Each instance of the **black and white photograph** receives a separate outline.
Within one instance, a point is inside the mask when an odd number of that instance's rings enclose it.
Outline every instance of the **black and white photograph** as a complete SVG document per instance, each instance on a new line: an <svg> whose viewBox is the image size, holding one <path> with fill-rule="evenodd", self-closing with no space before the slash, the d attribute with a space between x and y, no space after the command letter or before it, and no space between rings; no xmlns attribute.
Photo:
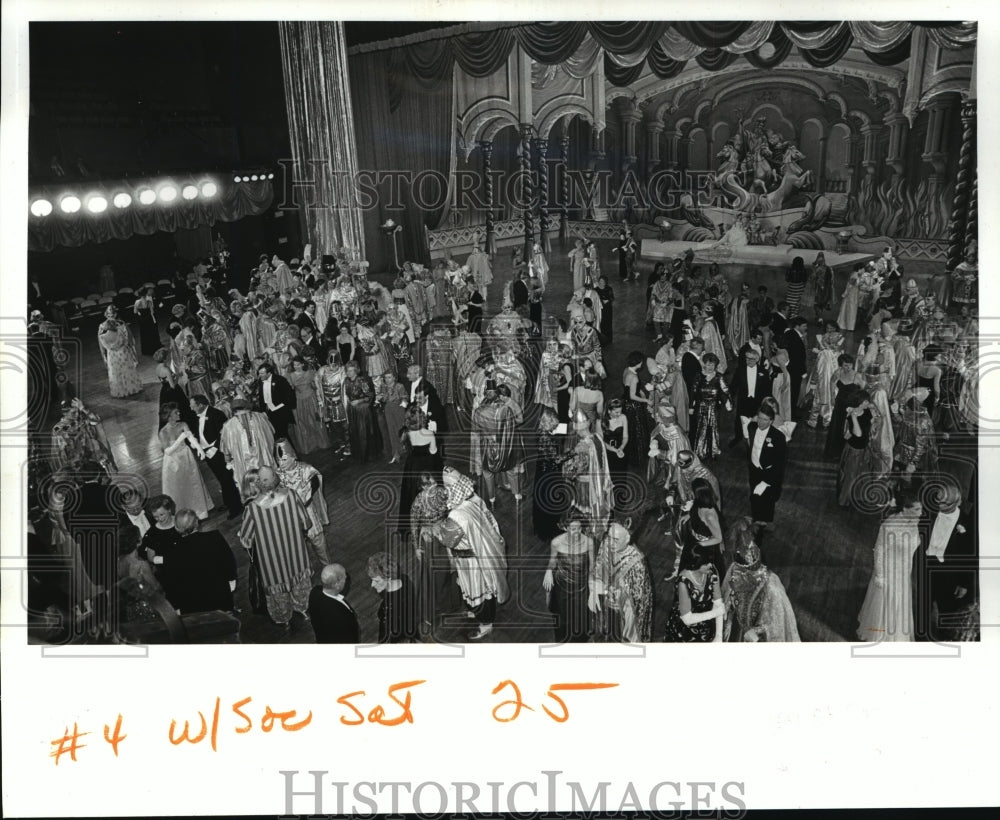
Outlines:
<svg viewBox="0 0 1000 820"><path fill-rule="evenodd" d="M337 19L335 6L306 19L229 18L218 15L32 19L31 5L16 37L18 73L18 129L26 182L5 215L25 249L5 256L4 306L7 379L26 379L25 408L4 414L4 556L17 556L19 580L4 587L6 640L46 657L223 657L251 665L324 664L333 652L426 658L476 651L481 664L520 644L540 658L648 657L667 663L644 671L679 682L706 662L733 674L815 656L808 644L840 644L842 658L954 658L988 638L980 550L992 499L981 489L980 454L993 436L980 404L980 374L991 369L980 279L980 204L978 96L981 20L900 20L900 6L836 8L835 20L770 19L759 4L753 19L657 20L664 8L624 20L490 20L487 7L458 19ZM524 694L533 720L629 694L609 692L541 697ZM100 713L79 758L120 756L113 716ZM82 771L58 718L41 732L57 766ZM757 800L721 776L711 806L738 813ZM215 694L180 703L195 732L215 703L212 752L221 709ZM265 700L230 710L223 691L220 745L233 737L224 716L259 719ZM299 778L272 784L276 813L311 779L303 762ZM609 681L614 666L575 666L551 679ZM704 662L675 643L782 644L786 647L698 647ZM275 690L265 718L291 731ZM327 705L351 688L341 665ZM352 713L375 724L374 693Z"/></svg>

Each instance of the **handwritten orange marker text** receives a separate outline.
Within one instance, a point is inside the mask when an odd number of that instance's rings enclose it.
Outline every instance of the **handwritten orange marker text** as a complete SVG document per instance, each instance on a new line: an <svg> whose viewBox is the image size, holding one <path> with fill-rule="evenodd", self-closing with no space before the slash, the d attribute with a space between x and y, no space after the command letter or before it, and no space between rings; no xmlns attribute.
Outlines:
<svg viewBox="0 0 1000 820"><path fill-rule="evenodd" d="M559 712L552 711L543 703L542 710L553 720L559 723L566 722L569 718L569 710L564 700L555 693L569 691L580 691L613 688L620 684L614 683L604 683L582 682L578 683L552 683L545 695L550 698L560 707ZM496 695L502 690L509 687L512 691L513 699L503 701L493 708L492 715L497 722L512 722L518 718L522 710L535 711L533 707L529 706L523 701L520 689L514 681L508 679L501 682L493 689L492 694Z"/></svg>

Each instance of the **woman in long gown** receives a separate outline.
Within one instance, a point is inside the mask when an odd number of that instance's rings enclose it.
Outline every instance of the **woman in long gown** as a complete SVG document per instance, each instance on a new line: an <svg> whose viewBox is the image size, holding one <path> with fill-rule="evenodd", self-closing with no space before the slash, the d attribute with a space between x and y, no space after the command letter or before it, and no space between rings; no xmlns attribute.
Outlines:
<svg viewBox="0 0 1000 820"><path fill-rule="evenodd" d="M319 369L316 378L318 394L322 401L322 416L330 434L331 440L337 447L337 452L346 456L350 456L346 401L344 390L346 371L338 352L335 347L329 351L326 364Z"/></svg>
<svg viewBox="0 0 1000 820"><path fill-rule="evenodd" d="M628 438L625 451L628 462L632 464L641 464L648 451L651 425L650 405L651 399L645 385L639 375L644 361L642 353L638 351L633 351L628 354L622 378L623 385L622 408L628 424Z"/></svg>
<svg viewBox="0 0 1000 820"><path fill-rule="evenodd" d="M724 639L728 641L761 642L800 642L795 615L781 580L763 564L759 548L753 539L751 518L745 517L731 530L730 541L733 545L735 561L730 567L723 582L723 600L726 610L724 626Z"/></svg>
<svg viewBox="0 0 1000 820"><path fill-rule="evenodd" d="M871 406L869 393L860 388L851 391L845 399L844 421L839 432L845 442L841 456L838 470L837 485L838 504L843 507L849 507L852 500L864 499L867 493L859 484L866 476L870 476L873 470L871 440L874 412Z"/></svg>
<svg viewBox="0 0 1000 820"><path fill-rule="evenodd" d="M543 588L547 596L549 610L556 618L554 626L554 637L556 643L589 641L590 620L587 606L590 572L595 560L594 539L584 531L583 515L574 514L566 524L566 532L555 537L551 542L549 563L543 578Z"/></svg>
<svg viewBox="0 0 1000 820"><path fill-rule="evenodd" d="M572 370L573 350L571 346L565 344L560 347L558 365L555 383L554 394L559 422L568 424L570 420L570 406L574 380Z"/></svg>
<svg viewBox="0 0 1000 820"><path fill-rule="evenodd" d="M721 454L719 430L719 417L721 409L724 405L728 411L732 408L727 385L716 371L718 364L718 358L709 352L702 357L703 372L696 381L692 399L692 405L694 409L694 428L693 433L695 452L701 460L710 460Z"/></svg>
<svg viewBox="0 0 1000 820"><path fill-rule="evenodd" d="M816 257L812 266L811 277L814 289L814 310L817 323L821 323L823 319L823 313L829 310L832 304L833 294L833 270L826 263L824 252L819 252Z"/></svg>
<svg viewBox="0 0 1000 820"><path fill-rule="evenodd" d="M927 388L918 388L902 401L895 419L895 443L893 451L893 459L900 470L907 474L913 473L918 471L925 476L930 476L938 471L938 456L934 426L930 415L924 405L924 396Z"/></svg>
<svg viewBox="0 0 1000 820"><path fill-rule="evenodd" d="M849 277L845 290L842 297L837 322L838 326L844 331L854 331L856 325L860 296L860 274L856 269Z"/></svg>
<svg viewBox="0 0 1000 820"><path fill-rule="evenodd" d="M710 550L699 545L683 554L680 572L675 582L674 602L668 619L665 640L669 642L723 642L725 609L719 577L711 558Z"/></svg>
<svg viewBox="0 0 1000 820"><path fill-rule="evenodd" d="M532 512L533 528L536 535L544 540L552 539L560 530L559 525L569 501L569 490L563 477L561 463L562 441L554 432L559 423L557 416L550 408L544 408L540 415L536 447L535 470L533 484L533 507Z"/></svg>
<svg viewBox="0 0 1000 820"><path fill-rule="evenodd" d="M162 347L162 343L159 333L155 311L155 302L152 288L145 288L140 291L139 298L135 301L133 309L139 323L140 346L143 355L150 356Z"/></svg>
<svg viewBox="0 0 1000 820"><path fill-rule="evenodd" d="M288 376L288 381L295 391L296 397L296 405L293 411L294 424L288 432L297 451L305 455L319 449L326 449L331 445L323 421L315 381L315 374L309 369L306 360L297 355L292 361L292 371Z"/></svg>
<svg viewBox="0 0 1000 820"><path fill-rule="evenodd" d="M534 394L534 402L555 411L557 407L555 392L558 381L558 372L560 364L558 339L551 338L546 341L546 346L541 356Z"/></svg>
<svg viewBox="0 0 1000 820"><path fill-rule="evenodd" d="M543 294L548 287L549 275L549 265L540 242L534 242L529 268L539 280L542 292Z"/></svg>
<svg viewBox="0 0 1000 820"><path fill-rule="evenodd" d="M105 320L98 328L98 340L102 359L107 369L111 396L117 398L130 396L142 391L142 384L137 371L137 358L134 342L127 325L118 320L118 310L113 306L109 306L105 312Z"/></svg>
<svg viewBox="0 0 1000 820"><path fill-rule="evenodd" d="M791 394L791 378L788 370L789 358L787 350L779 348L775 356L771 359L772 365L772 397L777 409L777 416L773 424L785 434L787 440L791 441L791 436L797 424L792 421Z"/></svg>
<svg viewBox="0 0 1000 820"><path fill-rule="evenodd" d="M826 332L818 339L817 357L802 393L799 404L804 405L806 396L813 395L808 423L808 427L815 428L821 423L825 427L830 423L833 407L833 378L838 366L838 357L843 352L844 338L834 323L827 321Z"/></svg>
<svg viewBox="0 0 1000 820"><path fill-rule="evenodd" d="M394 372L390 370L384 373L380 398L385 434L388 439L388 445L391 451L390 464L398 462L405 455L401 437L405 428L408 399L408 392L398 381Z"/></svg>
<svg viewBox="0 0 1000 820"><path fill-rule="evenodd" d="M919 525L922 509L919 498L903 486L896 490L897 512L884 520L879 530L874 549L874 565L864 601L858 617L857 638L868 642L913 640L913 614L911 580L913 556L920 543Z"/></svg>
<svg viewBox="0 0 1000 820"><path fill-rule="evenodd" d="M373 406L375 395L374 385L369 377L361 374L357 361L347 363L344 391L347 403L347 419L351 452L356 461L363 463L375 457L379 450Z"/></svg>
<svg viewBox="0 0 1000 820"><path fill-rule="evenodd" d="M205 455L187 424L183 422L177 405L168 403L160 408L161 427L158 437L163 450L163 457L161 474L162 492L174 501L177 509L191 509L200 520L205 520L213 504L191 448L195 448L201 458Z"/></svg>
<svg viewBox="0 0 1000 820"><path fill-rule="evenodd" d="M693 322L701 322L696 334L703 339L705 352L714 355L718 363L716 367L718 373L724 373L727 368L726 354L722 338L717 325L710 302L700 307L696 305L692 307Z"/></svg>
<svg viewBox="0 0 1000 820"><path fill-rule="evenodd" d="M327 505L323 489L323 476L314 466L298 460L297 452L287 439L278 439L275 445L276 473L282 485L296 494L306 509L309 520L309 528L306 535L318 558L324 565L330 562L324 528L329 522Z"/></svg>
<svg viewBox="0 0 1000 820"><path fill-rule="evenodd" d="M622 511L628 498L628 485L627 481L629 460L627 454L629 438L629 422L623 411L623 402L619 399L613 399L608 405L602 430L614 492L614 501L615 509Z"/></svg>
<svg viewBox="0 0 1000 820"><path fill-rule="evenodd" d="M167 365L168 357L168 351L162 347L153 354L154 372L160 383L160 389L158 407L171 402L176 404L181 411L182 420L190 426L194 423L195 415L190 410L188 396L179 384L175 376ZM188 410L187 415L184 409Z"/></svg>
<svg viewBox="0 0 1000 820"><path fill-rule="evenodd" d="M583 287L586 268L587 252L585 248L583 239L576 239L574 245L574 249L570 252L569 256L574 292Z"/></svg>
<svg viewBox="0 0 1000 820"><path fill-rule="evenodd" d="M399 533L408 534L410 530L410 515L413 502L422 489L422 475L429 473L433 475L436 481L440 481L443 464L438 448L435 433L427 428L427 415L415 403L407 408L402 436L407 453L403 468L400 492L399 519Z"/></svg>

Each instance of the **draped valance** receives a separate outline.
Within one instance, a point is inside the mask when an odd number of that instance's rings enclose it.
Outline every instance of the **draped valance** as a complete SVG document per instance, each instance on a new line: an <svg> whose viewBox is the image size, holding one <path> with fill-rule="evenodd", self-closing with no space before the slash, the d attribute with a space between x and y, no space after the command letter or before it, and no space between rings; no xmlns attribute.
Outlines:
<svg viewBox="0 0 1000 820"><path fill-rule="evenodd" d="M48 199L57 209L45 217L28 216L28 246L30 251L48 252L57 246L74 247L116 239L126 239L136 234L151 235L158 231L171 233L181 229L190 229L219 222L232 222L246 217L265 213L273 203L273 181L260 180L241 183L219 181L216 196L185 201L179 197L167 206L158 200L149 205L142 205L134 195L130 206L120 209L111 204L115 194L122 190L135 192L135 181L107 182L88 189L88 193L100 193L109 204L104 212L95 214L84 208L70 215L58 210L58 199L66 192L64 187L32 189L32 199Z"/></svg>
<svg viewBox="0 0 1000 820"><path fill-rule="evenodd" d="M826 67L840 60L855 44L877 65L894 65L908 58L910 38L915 27L925 28L931 40L942 48L957 49L975 42L978 28L975 22L762 21L602 22L547 22L498 26L495 30L469 32L450 37L392 49L391 64L402 67L424 85L435 85L450 77L455 64L472 77L488 77L503 66L516 42L537 64L565 64L574 76L582 75L581 66L592 67L602 57L607 78L615 85L627 85L637 79L646 65L659 78L675 77L692 58L705 70L716 71L729 66L741 55L756 68L775 67L795 51L812 66ZM588 53L581 59L576 52L585 45Z"/></svg>

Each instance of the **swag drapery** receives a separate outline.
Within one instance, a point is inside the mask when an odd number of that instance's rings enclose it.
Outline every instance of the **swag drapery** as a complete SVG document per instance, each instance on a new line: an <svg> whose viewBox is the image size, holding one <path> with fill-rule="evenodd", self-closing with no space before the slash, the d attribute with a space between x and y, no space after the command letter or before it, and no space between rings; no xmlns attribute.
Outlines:
<svg viewBox="0 0 1000 820"><path fill-rule="evenodd" d="M362 214L367 257L373 271L390 270L393 264L392 241L378 227L390 218L403 226L400 236L400 261L429 261L429 253L425 229L436 229L444 224L450 207L457 157L455 121L454 61L446 59L441 80L428 87L383 51L350 56L349 67L352 107L358 151L358 164L366 181L378 193L373 202L362 202ZM429 60L436 59L430 50L417 51ZM373 176L380 174L384 180L375 186Z"/></svg>
<svg viewBox="0 0 1000 820"><path fill-rule="evenodd" d="M910 38L915 27L925 28L933 43L951 50L976 42L977 23L931 22L810 21L602 22L554 22L502 25L491 31L477 31L392 49L390 59L425 88L449 81L455 64L472 77L487 77L503 66L516 43L537 63L573 65L581 47L603 55L606 75L613 84L624 86L638 79L645 64L660 79L675 77L692 58L705 70L716 71L729 66L741 55L755 67L774 67L792 54L793 49L812 66L825 67L839 61L853 44L861 48L870 60L880 65L894 65L908 58Z"/></svg>
<svg viewBox="0 0 1000 820"><path fill-rule="evenodd" d="M180 196L167 206L158 201L146 206L138 201L135 191L144 186L133 181L104 182L94 190L105 198L109 204L103 213L93 214L84 206L76 214L65 214L59 210L59 199L64 192L63 188L32 189L32 198L45 198L53 204L54 212L43 218L28 216L28 247L30 251L48 252L57 246L74 247L117 239L126 239L134 235L150 235L160 231L171 233L180 230L214 225L218 222L233 222L245 217L264 214L273 202L273 184L267 180L235 183L230 179L216 179L218 193L210 199L183 200ZM121 191L132 193L133 201L129 208L119 209L111 204L114 196Z"/></svg>
<svg viewBox="0 0 1000 820"><path fill-rule="evenodd" d="M295 177L309 181L309 188L299 188L296 193L305 225L305 234L314 245L317 257L343 247L356 251L361 259L367 258L364 228L353 181L357 179L358 162L343 22L292 22L280 21L279 27L286 105Z"/></svg>

